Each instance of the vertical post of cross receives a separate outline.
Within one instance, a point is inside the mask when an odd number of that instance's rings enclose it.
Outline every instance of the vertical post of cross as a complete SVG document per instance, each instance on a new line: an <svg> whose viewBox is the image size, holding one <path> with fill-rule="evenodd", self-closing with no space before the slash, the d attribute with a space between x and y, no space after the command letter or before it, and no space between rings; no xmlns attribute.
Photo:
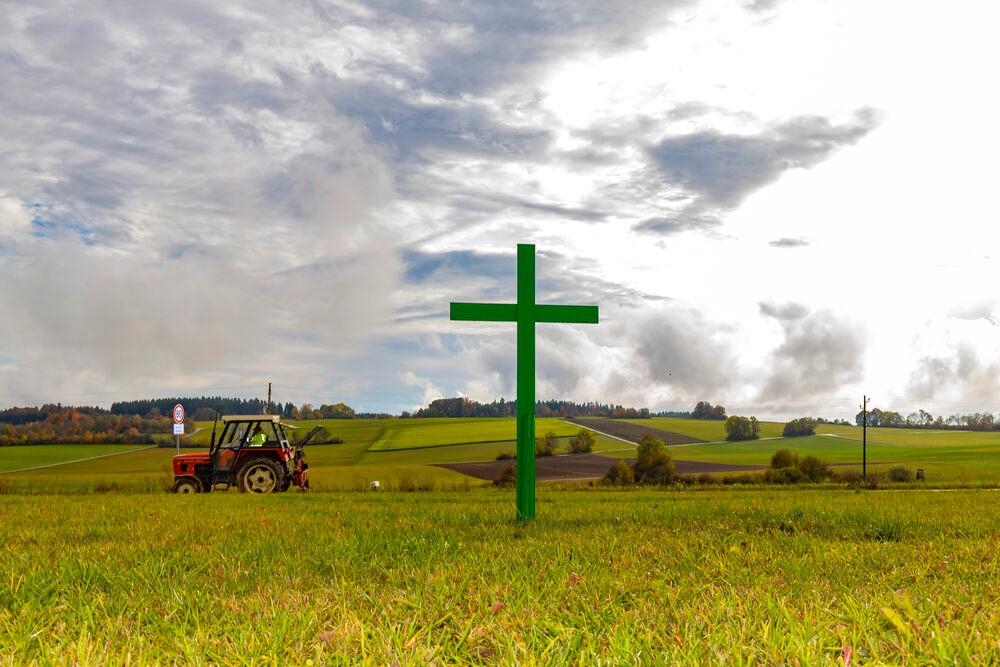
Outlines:
<svg viewBox="0 0 1000 667"><path fill-rule="evenodd" d="M516 465L516 502L518 522L529 521L535 517L535 329L535 248L533 244L517 244L517 363L516 374L517 378Z"/></svg>
<svg viewBox="0 0 1000 667"><path fill-rule="evenodd" d="M519 523L532 520L535 516L535 328L537 322L556 323L597 324L599 319L597 306L535 304L535 249L533 244L517 244L516 304L496 304L453 302L450 307L451 320L473 321L514 322L516 326L517 352L516 432L517 444L516 473L516 493L517 519Z"/></svg>

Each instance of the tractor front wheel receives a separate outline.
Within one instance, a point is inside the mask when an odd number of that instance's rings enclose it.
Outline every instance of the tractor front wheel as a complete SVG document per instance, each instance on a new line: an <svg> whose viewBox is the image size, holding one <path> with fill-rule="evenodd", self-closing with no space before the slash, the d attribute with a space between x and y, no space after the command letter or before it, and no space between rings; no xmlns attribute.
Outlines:
<svg viewBox="0 0 1000 667"><path fill-rule="evenodd" d="M272 493L283 490L284 476L282 469L275 461L264 458L257 458L246 463L240 470L238 477L241 491L252 493Z"/></svg>
<svg viewBox="0 0 1000 667"><path fill-rule="evenodd" d="M182 494L201 493L202 489L200 481L194 477L181 477L176 479L172 489L174 493Z"/></svg>

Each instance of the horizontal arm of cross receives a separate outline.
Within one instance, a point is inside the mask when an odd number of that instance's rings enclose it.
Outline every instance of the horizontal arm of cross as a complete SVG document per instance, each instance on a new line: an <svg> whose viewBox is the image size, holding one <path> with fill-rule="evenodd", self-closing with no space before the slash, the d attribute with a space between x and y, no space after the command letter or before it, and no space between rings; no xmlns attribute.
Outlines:
<svg viewBox="0 0 1000 667"><path fill-rule="evenodd" d="M548 305L534 305L536 322L553 323L565 323L598 324L598 306Z"/></svg>
<svg viewBox="0 0 1000 667"><path fill-rule="evenodd" d="M517 321L517 304L504 304L470 303L452 302L450 306L450 319L456 321L480 321L513 322ZM579 306L542 304L533 306L534 314L534 321L542 323L567 323L598 324L598 306Z"/></svg>
<svg viewBox="0 0 1000 667"><path fill-rule="evenodd" d="M456 321L482 321L513 322L517 320L516 304L509 304L468 303L454 302L450 304L450 319Z"/></svg>

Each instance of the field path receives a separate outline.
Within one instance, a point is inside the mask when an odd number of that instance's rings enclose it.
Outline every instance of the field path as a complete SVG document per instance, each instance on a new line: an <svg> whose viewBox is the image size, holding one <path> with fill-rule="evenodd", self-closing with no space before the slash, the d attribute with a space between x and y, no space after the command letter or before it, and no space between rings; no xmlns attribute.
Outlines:
<svg viewBox="0 0 1000 667"><path fill-rule="evenodd" d="M561 420L576 425L612 438L632 444L637 444L644 435L651 435L669 445L694 444L704 444L702 440L687 435L623 421L601 418L595 418L579 419L569 418Z"/></svg>
<svg viewBox="0 0 1000 667"><path fill-rule="evenodd" d="M117 452L96 456L58 462L49 464L12 470L0 471L0 475L6 475L50 468L77 463L125 455L157 448L159 445L149 445L151 446L142 447L121 452Z"/></svg>

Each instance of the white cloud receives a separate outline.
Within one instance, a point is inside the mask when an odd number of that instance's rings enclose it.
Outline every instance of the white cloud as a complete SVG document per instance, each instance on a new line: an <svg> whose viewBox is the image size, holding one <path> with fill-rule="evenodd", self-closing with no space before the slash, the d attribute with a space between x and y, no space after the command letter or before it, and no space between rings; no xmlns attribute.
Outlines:
<svg viewBox="0 0 1000 667"><path fill-rule="evenodd" d="M13 236L30 230L31 224L31 218L27 209L21 201L0 191L0 241Z"/></svg>
<svg viewBox="0 0 1000 667"><path fill-rule="evenodd" d="M955 402L988 385L989 373L961 373L958 344L988 370L994 331L981 315L999 304L992 248L1000 242L991 166L999 147L997 98L988 85L999 46L990 34L998 9L968 0L951 7L946 31L937 6L835 2L584 3L574 7L505 5L372 7L319 1L310 3L103 5L98 23L84 5L10 5L0 15L4 112L0 117L0 270L3 276L0 385L4 393L94 392L96 387L190 387L251 382L279 373L303 386L327 386L330 376L359 392L409 384L429 395L463 392L485 399L512 394L514 354L509 331L452 324L445 318L448 300L513 299L513 245L520 240L539 244L539 301L597 302L605 317L597 328L539 328L539 395L662 406L705 398L734 402L813 400L843 417L854 409L840 398L864 391L902 402L911 393ZM758 303L802 303L810 314L794 324L760 311ZM171 317L166 295L181 291L187 320ZM379 409L374 391L353 400L361 408Z"/></svg>

